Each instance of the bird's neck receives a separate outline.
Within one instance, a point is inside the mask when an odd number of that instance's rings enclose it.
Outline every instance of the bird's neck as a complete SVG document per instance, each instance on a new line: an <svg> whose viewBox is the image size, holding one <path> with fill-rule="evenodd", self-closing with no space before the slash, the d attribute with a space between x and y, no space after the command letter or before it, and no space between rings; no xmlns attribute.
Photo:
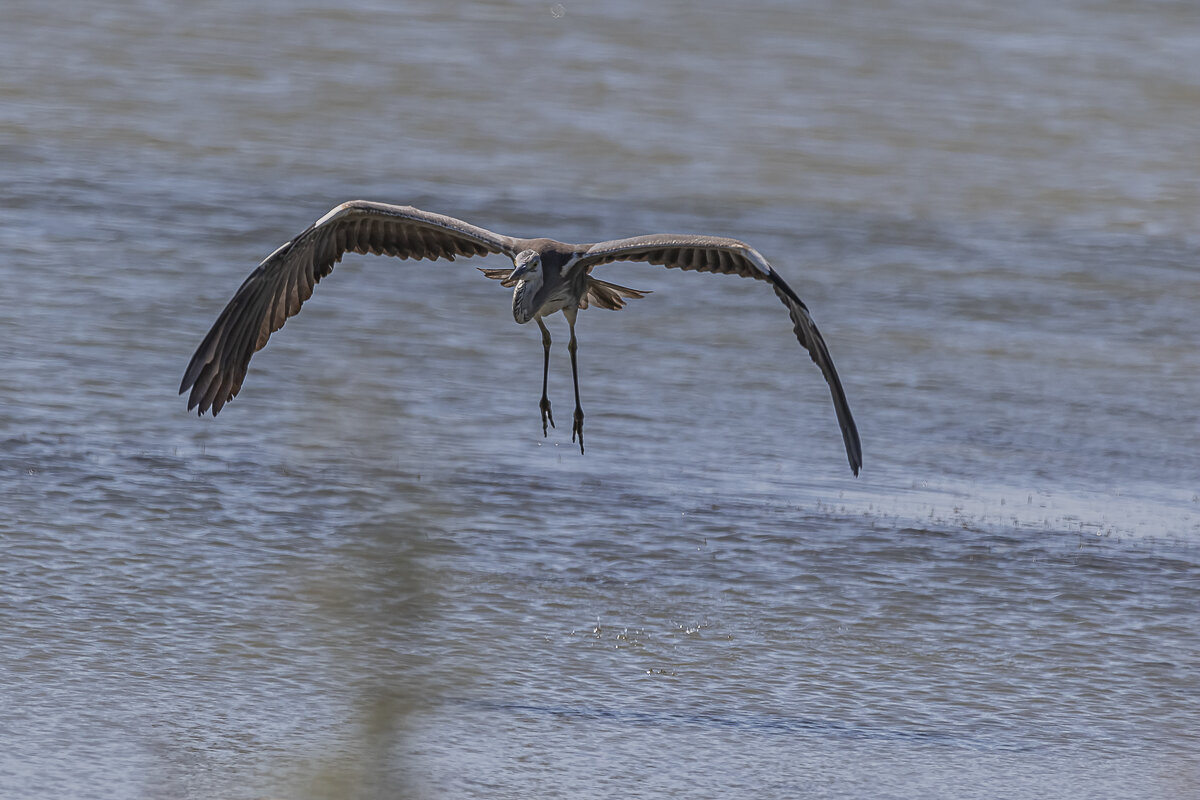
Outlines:
<svg viewBox="0 0 1200 800"><path fill-rule="evenodd" d="M533 280L525 280L519 281L514 289L512 310L515 321L520 324L526 323L533 319L538 309L537 295L541 285L540 276Z"/></svg>

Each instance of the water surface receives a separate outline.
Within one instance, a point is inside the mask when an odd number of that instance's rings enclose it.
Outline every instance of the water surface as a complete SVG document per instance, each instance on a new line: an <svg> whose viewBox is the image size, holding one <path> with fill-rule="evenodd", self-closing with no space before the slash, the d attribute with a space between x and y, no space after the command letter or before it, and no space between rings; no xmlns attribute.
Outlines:
<svg viewBox="0 0 1200 800"><path fill-rule="evenodd" d="M1199 184L1193 170L1200 104L1200 18L1189 4L1162 2L973 3L969 2L535 3L141 3L9 3L0 31L0 497L0 795L26 798L267 797L1183 797L1200 792L1200 459ZM349 257L254 362L242 393L217 419L189 416L175 392L188 356L255 262L340 201L358 197L414 204L512 234L584 241L656 231L711 232L753 242L798 290L826 336L863 435L864 473L850 476L827 390L771 293L749 281L630 265L606 266L606 279L654 292L621 312L584 311L578 330L588 449L582 457L562 427L542 439L538 415L539 333L512 323L508 293L467 266ZM556 319L550 391L562 422L572 408L565 325Z"/></svg>

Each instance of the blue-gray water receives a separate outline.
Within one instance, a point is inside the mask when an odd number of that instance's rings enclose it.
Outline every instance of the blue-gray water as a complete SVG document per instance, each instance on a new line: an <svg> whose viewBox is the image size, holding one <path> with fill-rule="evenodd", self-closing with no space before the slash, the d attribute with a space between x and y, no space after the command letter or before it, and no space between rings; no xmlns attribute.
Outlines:
<svg viewBox="0 0 1200 800"><path fill-rule="evenodd" d="M0 10L0 793L3 798L335 798L348 797L1179 798L1200 795L1200 180L1200 14L1192 3L1152 2L608 2L15 2ZM829 344L863 435L864 474L850 476L825 383L793 338L785 310L761 283L617 264L603 276L654 293L619 312L583 311L579 354L589 450L581 457L564 427L540 436L540 336L512 322L508 292L465 265L349 257L253 363L242 394L216 419L190 416L175 391L190 354L236 286L263 256L339 202L359 197L418 205L517 235L584 241L657 231L708 232L747 239L772 260L809 305ZM572 406L565 324L557 317L550 389L562 425Z"/></svg>

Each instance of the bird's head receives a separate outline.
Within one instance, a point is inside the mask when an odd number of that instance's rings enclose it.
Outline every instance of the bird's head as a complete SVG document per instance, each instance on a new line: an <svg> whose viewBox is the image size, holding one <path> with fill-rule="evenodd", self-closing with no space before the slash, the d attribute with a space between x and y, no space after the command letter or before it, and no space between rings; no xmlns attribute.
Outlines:
<svg viewBox="0 0 1200 800"><path fill-rule="evenodd" d="M540 254L533 250L526 250L517 254L514 260L515 268L502 284L508 286L515 285L513 299L513 314L517 322L523 324L533 318L537 311L538 305L536 296L543 283L543 274Z"/></svg>
<svg viewBox="0 0 1200 800"><path fill-rule="evenodd" d="M530 249L518 253L514 260L514 269L505 281L505 285L512 285L519 281L534 282L541 282L541 257L536 251Z"/></svg>

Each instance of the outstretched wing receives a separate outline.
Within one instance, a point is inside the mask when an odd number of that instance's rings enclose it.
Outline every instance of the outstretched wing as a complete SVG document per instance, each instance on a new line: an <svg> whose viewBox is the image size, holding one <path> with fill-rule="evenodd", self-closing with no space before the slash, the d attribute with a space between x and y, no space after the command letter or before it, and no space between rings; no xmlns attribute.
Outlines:
<svg viewBox="0 0 1200 800"><path fill-rule="evenodd" d="M286 320L298 312L318 281L328 275L346 252L382 254L405 259L449 259L499 253L515 256L522 240L506 237L454 218L409 207L354 200L334 208L312 226L268 256L240 286L193 355L181 382L180 394L191 389L187 409L198 408L201 414L211 408L214 415L239 392L251 357Z"/></svg>
<svg viewBox="0 0 1200 800"><path fill-rule="evenodd" d="M797 337L821 371L829 385L851 468L856 476L862 464L861 443L841 383L826 345L805 304L758 251L741 241L722 237L658 234L602 242L590 245L577 260L575 266L589 269L597 265L618 261L646 262L672 268L705 272L717 272L753 278L771 283L776 294L788 309Z"/></svg>

